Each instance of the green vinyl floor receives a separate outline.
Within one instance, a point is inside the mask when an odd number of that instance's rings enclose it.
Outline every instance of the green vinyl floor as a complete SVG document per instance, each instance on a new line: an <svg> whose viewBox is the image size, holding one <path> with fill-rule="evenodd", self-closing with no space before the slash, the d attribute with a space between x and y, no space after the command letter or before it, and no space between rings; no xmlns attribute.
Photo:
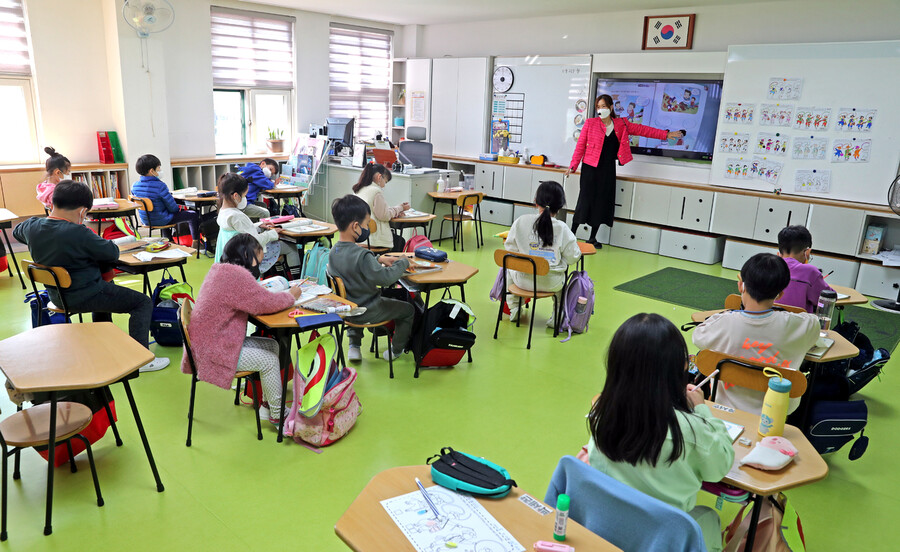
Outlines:
<svg viewBox="0 0 900 552"><path fill-rule="evenodd" d="M179 372L181 349L154 347L156 354L171 357L172 365L163 371L141 375L132 385L166 490L158 494L121 386L114 387L124 446L117 449L110 433L93 447L106 506L97 508L86 459L79 455L77 475L62 466L56 473L53 535L43 536L46 463L32 450L22 453L22 480L9 482L9 539L0 550L155 550L171 547L202 550L261 550L344 551L332 527L360 490L377 472L394 466L420 464L445 445L488 458L507 468L523 489L542 499L559 456L576 453L588 438L584 415L604 380L603 358L612 333L625 319L638 312L658 312L678 324L689 321L692 309L613 290L617 286L668 266L733 279L734 271L606 246L585 263L595 283L596 309L589 332L560 344L543 325L552 308L549 300L538 301L533 348L526 351L527 325L517 328L503 320L498 340L491 339L498 306L487 299L497 271L491 253L503 243L489 236L483 248L450 255L481 270L467 285L467 298L477 316L474 361L451 369L424 370L418 380L412 379L413 361L408 355L395 363L395 380L388 379L387 363L365 351L356 388L364 408L357 424L347 437L317 454L288 440L277 445L273 427L264 427L265 441L256 441L252 409L232 404L233 394L205 383L199 384L192 447L185 446L190 377ZM869 406L869 451L857 462L847 460L848 447L826 458L831 470L826 480L787 493L801 515L809 550L889 550L894 520L900 515L900 472L892 467L900 425L893 401L900 390L896 380L900 365L895 358L880 381L874 381L862 393ZM30 328L29 310L17 281L0 275L0 339ZM212 261L204 258L188 261L188 278L197 290ZM3 417L15 412L12 403L0 392ZM141 288L135 277L119 277L119 284ZM472 228L466 228L466 247L474 243ZM484 225L488 236L501 228ZM116 317L116 323L125 327L126 317Z"/></svg>

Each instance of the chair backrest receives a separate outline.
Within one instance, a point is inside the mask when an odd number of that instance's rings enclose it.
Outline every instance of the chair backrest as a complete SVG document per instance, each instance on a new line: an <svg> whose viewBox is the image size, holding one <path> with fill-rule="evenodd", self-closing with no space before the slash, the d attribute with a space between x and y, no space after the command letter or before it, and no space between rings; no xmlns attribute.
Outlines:
<svg viewBox="0 0 900 552"><path fill-rule="evenodd" d="M500 268L541 276L549 274L549 263L547 259L543 257L511 252L503 249L496 249L494 255L495 262Z"/></svg>
<svg viewBox="0 0 900 552"><path fill-rule="evenodd" d="M694 552L704 552L706 548L700 526L685 512L637 490L609 476L572 456L563 456L556 467L544 500L551 507L555 506L559 495L565 493L571 497L569 517L622 550L678 550Z"/></svg>
<svg viewBox="0 0 900 552"><path fill-rule="evenodd" d="M719 368L719 373L715 376L711 400L715 397L717 387L716 383L720 380L737 386L763 392L768 389L768 378L763 372L763 368L773 368L779 371L785 379L791 381L791 387L790 398L797 398L803 395L807 387L807 379L800 371L782 368L709 350L702 350L695 356L695 363L700 371L707 376Z"/></svg>
<svg viewBox="0 0 900 552"><path fill-rule="evenodd" d="M342 278L328 274L328 278L330 282L332 288L335 294L340 297L346 299L346 289Z"/></svg>
<svg viewBox="0 0 900 552"><path fill-rule="evenodd" d="M20 264L21 270L27 274L30 280L34 282L49 286L65 289L71 287L71 276L65 268L57 266L53 267L41 265L27 259L21 259Z"/></svg>
<svg viewBox="0 0 900 552"><path fill-rule="evenodd" d="M726 297L724 305L726 309L733 310L739 310L743 308L741 296L737 294L731 294ZM775 306L788 312L795 313L803 313L807 311L805 309L794 306L776 303Z"/></svg>
<svg viewBox="0 0 900 552"><path fill-rule="evenodd" d="M139 210L148 213L153 211L153 202L148 198L144 198L131 195L130 194L129 199L133 202L139 205L137 208Z"/></svg>
<svg viewBox="0 0 900 552"><path fill-rule="evenodd" d="M407 128L406 135L406 139L416 141L421 141L425 140L427 134L427 130L425 127L417 126L411 126Z"/></svg>
<svg viewBox="0 0 900 552"><path fill-rule="evenodd" d="M458 207L463 208L470 205L476 205L481 203L484 197L484 193L480 192L470 193L462 194L458 197L456 202Z"/></svg>
<svg viewBox="0 0 900 552"><path fill-rule="evenodd" d="M401 141L398 147L399 149L401 163L411 163L418 167L431 168L433 164L433 145L429 142L410 140Z"/></svg>
<svg viewBox="0 0 900 552"><path fill-rule="evenodd" d="M371 217L370 218L368 226L371 235L377 232L377 224L375 219Z"/></svg>
<svg viewBox="0 0 900 552"><path fill-rule="evenodd" d="M179 328L184 346L185 353L187 356L189 368L193 376L196 377L196 366L194 361L191 341L188 329L192 314L192 309L193 305L192 301L184 300L179 308L178 313Z"/></svg>

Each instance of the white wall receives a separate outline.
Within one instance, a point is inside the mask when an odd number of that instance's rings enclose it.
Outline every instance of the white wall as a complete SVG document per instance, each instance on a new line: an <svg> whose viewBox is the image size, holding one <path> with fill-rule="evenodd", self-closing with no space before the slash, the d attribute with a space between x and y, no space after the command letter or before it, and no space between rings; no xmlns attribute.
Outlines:
<svg viewBox="0 0 900 552"><path fill-rule="evenodd" d="M725 51L731 44L750 44L884 40L900 38L900 0L790 0L777 2L718 6L685 7L662 10L648 10L496 21L489 21L425 26L419 51L405 55L423 57L461 56L556 55L607 52L640 52L644 15L690 13L697 13L693 45L694 51Z"/></svg>

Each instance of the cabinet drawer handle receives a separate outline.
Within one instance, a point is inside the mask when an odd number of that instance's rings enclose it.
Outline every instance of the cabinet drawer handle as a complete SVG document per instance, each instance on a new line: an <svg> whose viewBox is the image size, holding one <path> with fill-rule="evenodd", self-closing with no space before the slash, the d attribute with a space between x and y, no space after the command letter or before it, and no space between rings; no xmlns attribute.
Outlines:
<svg viewBox="0 0 900 552"><path fill-rule="evenodd" d="M895 289L896 289L900 288L900 283L895 283L891 286Z"/></svg>
<svg viewBox="0 0 900 552"><path fill-rule="evenodd" d="M632 238L632 240L636 238L636 236L632 234L630 237L631 240Z"/></svg>
<svg viewBox="0 0 900 552"><path fill-rule="evenodd" d="M769 208L769 211L770 213L774 211L773 208Z"/></svg>
<svg viewBox="0 0 900 552"><path fill-rule="evenodd" d="M682 248L684 249L682 250L687 250L688 248L687 244L686 246L685 244Z"/></svg>
<svg viewBox="0 0 900 552"><path fill-rule="evenodd" d="M769 229L765 229L765 233L769 233L770 231Z"/></svg>

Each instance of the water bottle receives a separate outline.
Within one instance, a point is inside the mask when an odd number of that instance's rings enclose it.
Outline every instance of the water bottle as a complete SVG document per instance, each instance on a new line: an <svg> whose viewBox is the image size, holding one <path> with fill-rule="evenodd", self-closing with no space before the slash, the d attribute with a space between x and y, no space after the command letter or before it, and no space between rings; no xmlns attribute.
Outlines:
<svg viewBox="0 0 900 552"><path fill-rule="evenodd" d="M761 436L782 436L788 409L791 387L791 381L779 376L775 377L771 376L769 372L779 373L767 367L764 372L769 376L768 387L763 402L758 431Z"/></svg>
<svg viewBox="0 0 900 552"><path fill-rule="evenodd" d="M825 331L830 329L832 319L837 298L837 294L834 290L826 289L821 292L816 313L819 319L821 330Z"/></svg>
<svg viewBox="0 0 900 552"><path fill-rule="evenodd" d="M578 296L575 308L575 314L582 314L586 311L587 303L587 298L582 296Z"/></svg>
<svg viewBox="0 0 900 552"><path fill-rule="evenodd" d="M436 191L441 192L445 191L446 185L445 187L445 182L443 176L443 174L439 174L439 176L436 183Z"/></svg>

